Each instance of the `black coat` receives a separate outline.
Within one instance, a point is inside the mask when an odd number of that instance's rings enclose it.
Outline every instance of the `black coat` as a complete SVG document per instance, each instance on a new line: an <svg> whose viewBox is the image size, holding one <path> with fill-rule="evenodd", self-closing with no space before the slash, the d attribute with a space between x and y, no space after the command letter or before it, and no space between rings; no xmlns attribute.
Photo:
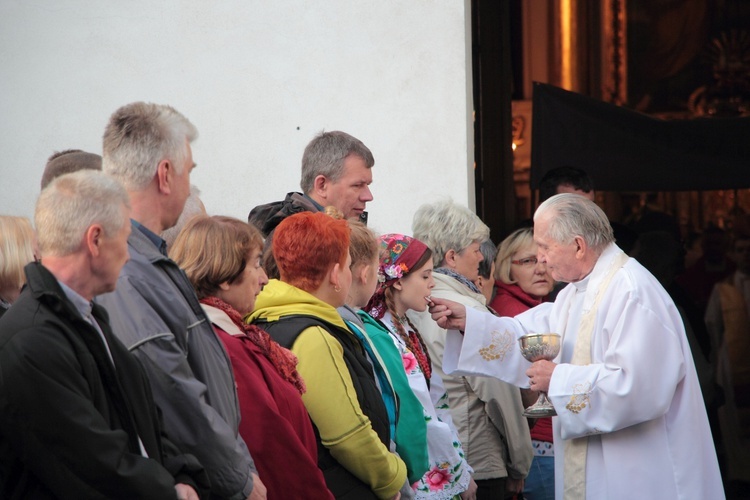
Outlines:
<svg viewBox="0 0 750 500"><path fill-rule="evenodd" d="M93 313L107 340L112 360L95 328L84 319L67 298L53 275L38 262L26 266L27 285L12 309L0 319L0 499L25 498L129 498L150 499L176 498L174 485L179 482L191 485L201 494L208 482L201 466L192 455L181 454L161 433L157 409L153 401L149 384L139 363L111 333L106 312L101 306L93 305ZM138 437L143 444L149 458L142 457Z"/></svg>

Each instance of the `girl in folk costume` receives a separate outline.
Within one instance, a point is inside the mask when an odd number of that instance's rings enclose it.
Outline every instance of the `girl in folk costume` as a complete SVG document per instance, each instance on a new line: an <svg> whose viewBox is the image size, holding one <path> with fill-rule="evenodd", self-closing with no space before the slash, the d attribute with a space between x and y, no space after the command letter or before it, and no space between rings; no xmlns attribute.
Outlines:
<svg viewBox="0 0 750 500"><path fill-rule="evenodd" d="M465 459L458 435L452 422L447 396L439 376L432 377L432 365L427 349L419 333L406 316L407 310L424 311L428 307L430 291L433 287L431 250L419 240L400 234L387 234L380 237L381 250L378 268L379 286L365 309L373 317L381 321L401 354L410 387L422 404L427 432L429 469L413 486L416 498L450 499L459 495L464 499L474 499L477 487L470 475L473 471Z"/></svg>

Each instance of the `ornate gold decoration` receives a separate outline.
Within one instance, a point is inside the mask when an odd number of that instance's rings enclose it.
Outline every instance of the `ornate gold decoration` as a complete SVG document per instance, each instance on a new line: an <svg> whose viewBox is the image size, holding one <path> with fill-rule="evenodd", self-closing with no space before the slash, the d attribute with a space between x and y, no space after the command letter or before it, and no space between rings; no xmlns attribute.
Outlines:
<svg viewBox="0 0 750 500"><path fill-rule="evenodd" d="M507 330L502 333L498 331L492 331L490 343L488 346L480 348L478 352L484 360L489 361L500 359L502 361L508 351L514 345L512 333Z"/></svg>
<svg viewBox="0 0 750 500"><path fill-rule="evenodd" d="M591 384L588 382L574 385L573 394L568 404L566 404L566 409L575 414L579 413L589 405L590 401Z"/></svg>

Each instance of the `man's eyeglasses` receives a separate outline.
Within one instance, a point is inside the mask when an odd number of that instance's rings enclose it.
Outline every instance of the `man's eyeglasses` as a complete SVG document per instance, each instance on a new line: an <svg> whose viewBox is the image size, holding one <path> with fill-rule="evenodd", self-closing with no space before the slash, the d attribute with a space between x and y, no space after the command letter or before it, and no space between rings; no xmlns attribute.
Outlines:
<svg viewBox="0 0 750 500"><path fill-rule="evenodd" d="M537 257L530 257L526 258L517 260L511 260L511 263L517 265L524 267L526 267L535 266L538 262L538 261Z"/></svg>

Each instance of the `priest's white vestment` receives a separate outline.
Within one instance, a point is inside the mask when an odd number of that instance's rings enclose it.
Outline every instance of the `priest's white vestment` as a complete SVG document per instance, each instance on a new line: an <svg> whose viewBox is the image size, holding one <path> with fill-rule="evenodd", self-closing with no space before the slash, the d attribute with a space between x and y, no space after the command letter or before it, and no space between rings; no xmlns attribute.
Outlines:
<svg viewBox="0 0 750 500"><path fill-rule="evenodd" d="M607 286L602 284L620 249L612 243L600 256L592 272L583 280L568 285L553 303L544 303L513 318L502 318L467 308L465 335L453 329L448 332L444 357L444 370L467 374L492 376L521 387L530 386L525 373L530 364L521 354L517 339L527 333L553 332L563 334L562 346L547 394L559 415L553 418L556 498L563 499L564 440L589 436L586 460L586 498L591 500L640 498L713 500L725 498L713 442L695 369L680 315L672 300L655 278L632 258L616 272ZM591 364L582 366L570 364L581 318L595 303L600 289L602 293L596 313L591 343Z"/></svg>

